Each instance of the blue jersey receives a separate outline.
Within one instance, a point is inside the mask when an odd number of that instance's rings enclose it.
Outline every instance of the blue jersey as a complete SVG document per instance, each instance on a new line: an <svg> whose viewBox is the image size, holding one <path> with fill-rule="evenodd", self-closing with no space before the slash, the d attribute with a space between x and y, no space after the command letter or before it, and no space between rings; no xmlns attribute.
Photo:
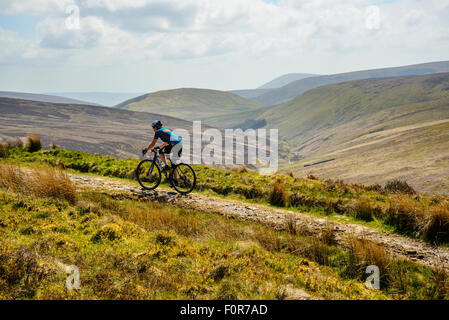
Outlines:
<svg viewBox="0 0 449 320"><path fill-rule="evenodd" d="M155 138L156 139L161 138L162 141L171 144L169 145L174 145L182 141L181 140L178 136L176 136L171 130L164 128L159 128L155 133L154 139Z"/></svg>

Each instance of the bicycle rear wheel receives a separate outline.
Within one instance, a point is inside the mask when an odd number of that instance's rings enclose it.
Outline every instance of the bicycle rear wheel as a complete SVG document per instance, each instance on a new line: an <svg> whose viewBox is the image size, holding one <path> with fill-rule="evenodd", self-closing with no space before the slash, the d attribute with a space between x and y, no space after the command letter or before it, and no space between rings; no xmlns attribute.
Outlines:
<svg viewBox="0 0 449 320"><path fill-rule="evenodd" d="M158 166L151 160L142 160L139 164L136 170L136 176L139 183L144 189L149 190L153 190L157 188L161 182L161 178L162 178L160 170Z"/></svg>
<svg viewBox="0 0 449 320"><path fill-rule="evenodd" d="M195 188L196 182L196 175L194 169L189 165L182 163L175 166L171 172L170 179L175 190L184 195L190 193Z"/></svg>

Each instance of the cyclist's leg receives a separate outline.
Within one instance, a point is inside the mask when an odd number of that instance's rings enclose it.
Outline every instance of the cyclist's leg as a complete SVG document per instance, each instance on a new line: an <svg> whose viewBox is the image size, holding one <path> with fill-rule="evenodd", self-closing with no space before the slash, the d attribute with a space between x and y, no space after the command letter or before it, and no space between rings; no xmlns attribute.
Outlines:
<svg viewBox="0 0 449 320"><path fill-rule="evenodd" d="M182 144L181 147L178 152L178 159L180 159L182 155ZM177 179L178 177L178 170L176 169L173 174L174 179Z"/></svg>
<svg viewBox="0 0 449 320"><path fill-rule="evenodd" d="M159 154L161 159L165 166L167 166L167 160L165 154L169 154L171 151L172 146L170 145L168 145L163 148L159 150Z"/></svg>

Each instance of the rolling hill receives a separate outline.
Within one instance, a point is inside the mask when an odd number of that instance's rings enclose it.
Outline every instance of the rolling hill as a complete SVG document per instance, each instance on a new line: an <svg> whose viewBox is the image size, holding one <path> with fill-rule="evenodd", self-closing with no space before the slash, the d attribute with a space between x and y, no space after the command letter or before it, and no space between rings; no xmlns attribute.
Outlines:
<svg viewBox="0 0 449 320"><path fill-rule="evenodd" d="M313 167L318 173L331 178L342 178L366 183L383 182L390 178L397 177L411 180L416 187L428 190L449 193L449 172L447 168L449 157L449 73L431 75L359 80L320 87L309 91L291 101L275 107L269 108L253 119L258 121L265 120L268 128L280 128L280 137L288 141L295 155L291 160L300 161L294 170L303 174L311 169L305 169L302 165L336 157L336 161Z"/></svg>
<svg viewBox="0 0 449 320"><path fill-rule="evenodd" d="M68 149L113 156L124 158L129 157L137 157L144 146L148 145L153 136L150 124L153 119L159 118L171 128L191 129L192 123L171 117L147 113L143 113L104 107L70 104L61 104L4 98L0 98L0 139L6 140L15 139L33 134L41 135L45 148L53 141L59 146Z"/></svg>
<svg viewBox="0 0 449 320"><path fill-rule="evenodd" d="M104 92L59 92L55 93L47 93L53 95L74 99L89 101L91 101L97 104L110 107L115 105L123 101L142 95L144 93L126 93Z"/></svg>
<svg viewBox="0 0 449 320"><path fill-rule="evenodd" d="M290 73L278 77L272 80L257 88L258 89L276 89L284 86L290 83L295 81L300 80L307 78L319 76L320 75L315 74L299 73Z"/></svg>
<svg viewBox="0 0 449 320"><path fill-rule="evenodd" d="M235 90L229 91L229 92L240 96L246 99L250 99L250 100L255 98L262 94L266 93L272 90L273 89L245 89L243 90Z"/></svg>
<svg viewBox="0 0 449 320"><path fill-rule="evenodd" d="M292 82L280 88L262 94L253 99L260 104L267 106L277 105L293 99L303 93L309 90L325 85L339 83L348 81L372 78L381 78L412 75L420 75L440 73L445 72L449 72L449 61L445 61L441 62L435 62L408 66L361 71L324 76L312 77Z"/></svg>
<svg viewBox="0 0 449 320"><path fill-rule="evenodd" d="M54 103L76 104L91 105L98 105L94 103L67 97L49 94L39 94L19 92L4 91L0 91L0 98L6 98L19 99L35 101Z"/></svg>
<svg viewBox="0 0 449 320"><path fill-rule="evenodd" d="M154 92L131 99L117 105L116 108L135 111L150 112L176 117L188 120L199 120L214 116L234 114L233 113L252 110L261 107L257 104L233 93L213 90L188 88L177 89Z"/></svg>

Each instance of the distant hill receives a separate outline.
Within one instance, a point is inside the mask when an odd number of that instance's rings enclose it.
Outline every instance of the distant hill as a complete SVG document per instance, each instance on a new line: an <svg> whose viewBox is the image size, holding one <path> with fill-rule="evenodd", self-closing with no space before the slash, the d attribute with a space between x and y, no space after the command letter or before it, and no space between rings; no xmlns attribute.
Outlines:
<svg viewBox="0 0 449 320"><path fill-rule="evenodd" d="M253 121L265 121L268 128L279 128L279 136L289 143L292 161L301 161L294 168L294 172L304 174L313 170L319 175L328 178L336 178L367 183L380 183L392 178L402 178L408 180L423 190L449 193L449 173L447 169L449 154L449 73L429 75L358 80L319 87L309 91L289 102L269 108L255 116L239 116L243 124L249 119ZM303 165L336 157L336 161L305 169Z"/></svg>
<svg viewBox="0 0 449 320"><path fill-rule="evenodd" d="M137 111L151 112L180 118L188 120L200 120L209 117L221 115L229 115L237 112L253 110L261 106L257 104L233 93L206 89L183 88L179 89L160 91L143 95L126 101L117 105L116 108Z"/></svg>
<svg viewBox="0 0 449 320"><path fill-rule="evenodd" d="M408 66L361 71L324 76L312 77L292 82L280 88L261 94L253 100L265 106L270 106L280 104L293 99L299 95L309 90L325 85L349 81L373 78L382 78L399 76L432 74L445 72L449 72L449 61L445 61L441 62L435 62Z"/></svg>
<svg viewBox="0 0 449 320"><path fill-rule="evenodd" d="M237 90L227 91L229 92L240 96L246 99L253 99L260 95L268 92L272 90L273 89L247 89L245 90Z"/></svg>
<svg viewBox="0 0 449 320"><path fill-rule="evenodd" d="M273 80L257 88L260 89L276 89L284 86L294 81L300 80L311 77L318 76L320 76L316 74L298 73L289 73L291 74L286 74L276 78Z"/></svg>
<svg viewBox="0 0 449 320"><path fill-rule="evenodd" d="M115 105L123 101L142 95L144 93L125 93L103 92L58 92L56 93L47 93L50 95L54 95L68 98L73 99L77 99L86 101L90 101L100 105L110 107Z"/></svg>
<svg viewBox="0 0 449 320"><path fill-rule="evenodd" d="M58 146L68 149L126 158L139 156L142 148L148 145L154 134L149 123L156 118L161 119L167 127L191 130L192 123L171 117L156 114L135 112L104 107L73 104L61 104L4 98L0 98L0 137L4 140L15 139L33 134L39 134L46 148L53 140Z"/></svg>
<svg viewBox="0 0 449 320"><path fill-rule="evenodd" d="M38 94L18 92L4 91L0 91L0 98L6 98L19 99L37 101L53 103L79 104L88 105L97 105L94 103L61 96L46 94Z"/></svg>

